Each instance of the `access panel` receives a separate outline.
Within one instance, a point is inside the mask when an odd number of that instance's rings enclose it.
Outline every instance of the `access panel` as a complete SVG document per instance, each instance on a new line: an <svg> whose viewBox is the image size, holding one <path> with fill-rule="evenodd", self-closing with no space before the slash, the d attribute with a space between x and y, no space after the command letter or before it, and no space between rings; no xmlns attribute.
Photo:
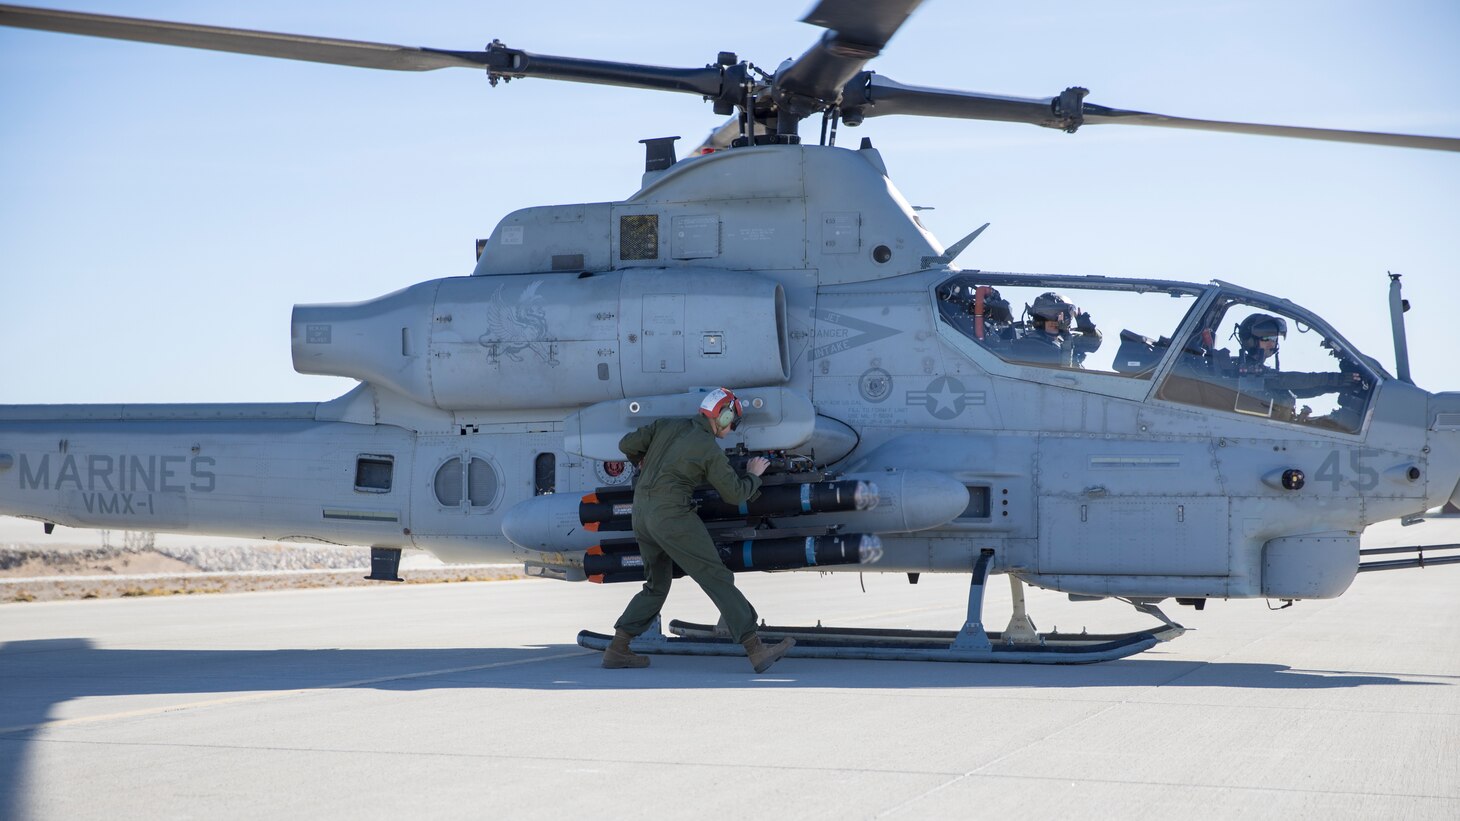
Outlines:
<svg viewBox="0 0 1460 821"><path fill-rule="evenodd" d="M1138 498L1042 497L1039 503L1038 569L1041 574L1223 576L1230 573L1227 500L1219 497L1142 497Z"/></svg>
<svg viewBox="0 0 1460 821"><path fill-rule="evenodd" d="M646 294L643 298L642 331L643 357L642 367L645 372L683 373L685 360L684 311L685 296L680 294Z"/></svg>

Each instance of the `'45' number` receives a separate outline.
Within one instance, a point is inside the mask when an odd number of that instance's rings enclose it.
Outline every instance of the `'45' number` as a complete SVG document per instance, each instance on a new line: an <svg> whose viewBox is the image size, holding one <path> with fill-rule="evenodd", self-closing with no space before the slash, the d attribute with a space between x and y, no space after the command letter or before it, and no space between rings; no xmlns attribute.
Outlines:
<svg viewBox="0 0 1460 821"><path fill-rule="evenodd" d="M1361 492L1372 490L1379 484L1379 472L1365 464L1366 460L1376 455L1379 452L1371 449L1353 449L1347 451L1349 456L1348 460L1351 477L1346 480L1354 489ZM1339 491L1345 479L1341 465L1341 450L1335 448L1326 458L1314 476L1315 481L1328 482L1334 492Z"/></svg>

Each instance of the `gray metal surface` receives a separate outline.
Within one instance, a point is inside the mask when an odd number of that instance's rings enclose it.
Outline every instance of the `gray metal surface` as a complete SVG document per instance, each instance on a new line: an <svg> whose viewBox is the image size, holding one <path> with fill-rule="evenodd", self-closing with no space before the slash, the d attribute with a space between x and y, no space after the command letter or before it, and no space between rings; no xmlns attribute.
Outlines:
<svg viewBox="0 0 1460 821"><path fill-rule="evenodd" d="M797 521L794 528L878 534L886 548L870 569L913 573L967 570L972 555L988 552L992 568L1067 594L1148 599L1327 598L1342 595L1356 576L1358 535L1375 522L1413 518L1460 496L1460 396L1429 393L1389 374L1316 314L1287 300L1228 284L964 271L900 195L878 150L797 143L797 123L818 111L852 124L867 116L901 113L1027 122L1071 131L1098 122L1272 134L1455 150L1460 140L1183 119L1085 104L1083 87L1041 101L905 86L861 70L918 4L913 0L869 4L824 0L806 18L829 32L803 56L770 74L726 52L712 64L687 70L528 54L494 42L483 52L453 52L0 5L0 25L379 68L485 67L489 78L541 77L700 94L721 117L741 105L745 137L764 129L769 139L674 163L664 140L652 140L641 188L618 201L525 207L505 217L481 246L474 276L432 280L365 303L298 306L291 331L296 370L366 380L357 391L319 405L0 407L0 513L73 526L426 549L448 562L518 561L574 578L593 539L557 503L602 486L626 487L634 475L615 447L620 436L655 415L692 413L705 387L737 388L749 403L746 425L723 444L789 454L881 485L884 503L873 511ZM1034 316L1049 289L1059 289L1062 320ZM1260 344L1242 329L1263 315L1277 329Z"/></svg>
<svg viewBox="0 0 1460 821"><path fill-rule="evenodd" d="M656 657L648 670L606 671L572 640L581 627L607 629L628 594L624 589L530 581L0 606L0 816L17 819L134 818L641 817L649 804L662 817L916 818L1008 814L1023 818L1130 818L1157 808L1171 818L1453 818L1460 813L1460 602L1456 567L1366 576L1345 596L1270 613L1261 601L1214 602L1203 612L1179 609L1190 635L1130 660L1067 668L789 659L759 677L737 658ZM762 614L772 620L945 629L963 616L966 577L867 576L864 594L853 577L799 575L741 581ZM1076 604L1038 590L1029 596L1041 629L1144 627L1150 619L1118 604ZM714 609L691 584L678 584L669 614L713 622ZM991 615L1008 612L1008 588L995 583L989 592Z"/></svg>
<svg viewBox="0 0 1460 821"><path fill-rule="evenodd" d="M995 565L1046 587L1086 595L1190 598L1337 596L1354 576L1352 550L1323 551L1310 562L1273 561L1282 539L1349 531L1444 504L1460 485L1460 436L1452 400L1391 378L1315 314L1286 300L1228 284L1004 274L919 266L942 249L889 184L876 151L813 146L741 148L677 164L610 209L609 234L573 229L572 205L556 209L563 222L510 214L496 229L474 277L430 282L360 306L299 309L293 331L298 364L380 380L337 400L315 406L239 406L146 408L143 415L68 407L51 417L29 406L0 419L0 512L71 525L428 549L447 562L518 560L556 564L587 545L575 524L515 544L501 533L509 512L548 493L573 495L632 480L615 449L619 436L660 412L693 413L702 387L723 381L748 399L747 425L724 444L798 452L879 482L893 502L895 477L940 473L943 489L879 508L877 518L901 511L903 521L853 529L885 536L879 571L962 570L974 550L995 549ZM1011 313L1052 287L1098 314L1111 339L1078 369L1011 355L1030 327L980 336L966 294L1001 288ZM1275 399L1239 407L1247 377L1223 369L1241 353L1225 334L1253 311L1277 312L1293 323L1277 376L1351 380L1274 413ZM503 274L492 260L590 256L606 243L620 257L614 271ZM681 236L710 238L691 267L670 264L675 245L666 232L628 258L622 236L650 219L661 228L688 219ZM1138 372L1115 361L1118 327L1165 339ZM391 473L381 488L358 485L373 460ZM1292 469L1309 476L1306 486L1289 490L1268 480ZM721 306L698 296L738 292L749 300ZM736 326L775 331L749 342ZM796 526L856 524L842 516Z"/></svg>

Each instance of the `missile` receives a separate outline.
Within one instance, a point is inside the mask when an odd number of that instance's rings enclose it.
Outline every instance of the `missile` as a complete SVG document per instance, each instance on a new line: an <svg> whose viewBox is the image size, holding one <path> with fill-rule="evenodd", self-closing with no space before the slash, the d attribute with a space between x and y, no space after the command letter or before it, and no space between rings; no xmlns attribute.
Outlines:
<svg viewBox="0 0 1460 821"><path fill-rule="evenodd" d="M960 481L942 472L902 469L860 473L839 477L841 481L858 480L876 485L878 504L870 509L770 517L779 529L793 531L782 536L817 535L836 528L839 532L881 534L919 531L935 528L961 515L969 504L969 491ZM553 552L580 551L603 541L602 533L591 531L582 523L580 494L566 492L526 498L507 510L501 524L503 536L524 550ZM600 500L615 499L611 504L632 503L632 491L628 488L614 488L615 493L599 490ZM735 526L734 522L711 523L712 537L715 530ZM798 490L796 485L771 487L787 487Z"/></svg>
<svg viewBox="0 0 1460 821"><path fill-rule="evenodd" d="M739 504L727 503L712 487L700 487L693 492L691 502L700 518L706 521L722 521L742 519L749 517L769 517L870 510L878 504L878 488L873 482L855 480L764 485L754 500ZM610 531L631 530L633 489L629 488L604 488L582 497L579 509L579 520L589 531Z"/></svg>
<svg viewBox="0 0 1460 821"><path fill-rule="evenodd" d="M882 555L881 541L877 536L869 534L851 534L722 542L715 545L721 559L732 572L804 569L831 565L875 563ZM590 547L584 556L584 570L590 582L611 583L625 581L644 581L643 560L635 540L617 540ZM676 564L673 569L675 579L686 575Z"/></svg>
<svg viewBox="0 0 1460 821"><path fill-rule="evenodd" d="M870 511L833 514L808 514L783 523L783 527L801 528L838 526L849 532L886 533L914 532L938 527L962 515L969 505L971 492L963 483L944 473L927 470L888 469L883 471L846 474L841 479L874 482L879 491L879 503Z"/></svg>

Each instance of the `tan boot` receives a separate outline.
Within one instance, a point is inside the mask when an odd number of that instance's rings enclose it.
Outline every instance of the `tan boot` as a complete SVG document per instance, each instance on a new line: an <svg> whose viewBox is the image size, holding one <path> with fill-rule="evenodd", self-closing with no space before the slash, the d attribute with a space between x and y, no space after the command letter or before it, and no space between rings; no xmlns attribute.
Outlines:
<svg viewBox="0 0 1460 821"><path fill-rule="evenodd" d="M794 638L787 638L772 646L765 646L758 635L753 633L749 638L745 639L742 643L746 650L750 661L756 673L763 673L788 652L796 643Z"/></svg>
<svg viewBox="0 0 1460 821"><path fill-rule="evenodd" d="M633 636L622 629L616 629L615 635L610 645L603 653L602 667L610 669L641 668L649 666L650 662L649 657L632 652L629 646Z"/></svg>

